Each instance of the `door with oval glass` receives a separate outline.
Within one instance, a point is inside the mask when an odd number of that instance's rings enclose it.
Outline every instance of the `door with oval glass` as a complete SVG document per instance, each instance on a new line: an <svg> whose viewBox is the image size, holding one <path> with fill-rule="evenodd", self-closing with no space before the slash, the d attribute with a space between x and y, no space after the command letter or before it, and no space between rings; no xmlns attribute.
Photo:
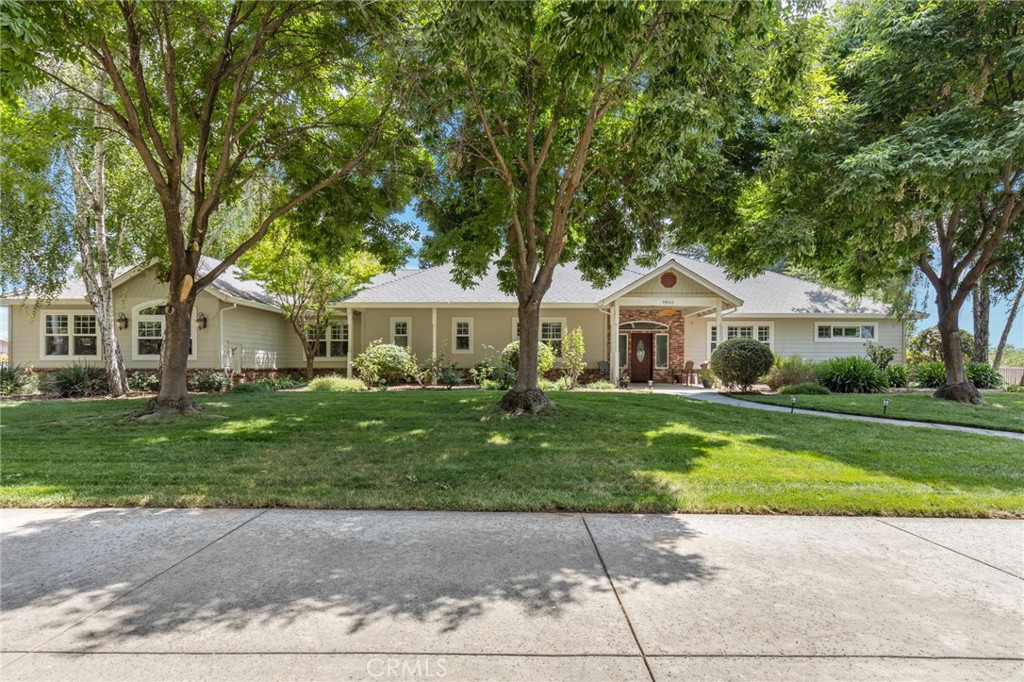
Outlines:
<svg viewBox="0 0 1024 682"><path fill-rule="evenodd" d="M629 377L632 382L647 382L653 378L653 361L654 357L653 334L649 333L634 333L630 333L630 360Z"/></svg>

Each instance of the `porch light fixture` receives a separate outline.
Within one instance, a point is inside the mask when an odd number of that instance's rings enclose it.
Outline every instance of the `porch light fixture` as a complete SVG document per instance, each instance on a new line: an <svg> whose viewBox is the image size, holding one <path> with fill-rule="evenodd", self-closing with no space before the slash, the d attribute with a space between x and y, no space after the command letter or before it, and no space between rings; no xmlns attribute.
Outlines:
<svg viewBox="0 0 1024 682"><path fill-rule="evenodd" d="M207 325L207 319L204 313L200 312L197 316L197 325L200 330L206 329Z"/></svg>
<svg viewBox="0 0 1024 682"><path fill-rule="evenodd" d="M890 402L889 398L884 398L882 402L883 402L883 416L885 416L887 412L887 407L889 406Z"/></svg>
<svg viewBox="0 0 1024 682"><path fill-rule="evenodd" d="M797 404L797 397L798 396L795 395L791 396L791 414L794 413L796 404Z"/></svg>
<svg viewBox="0 0 1024 682"><path fill-rule="evenodd" d="M118 328L122 330L127 329L129 321L126 315L123 312L118 314L117 320L117 324Z"/></svg>

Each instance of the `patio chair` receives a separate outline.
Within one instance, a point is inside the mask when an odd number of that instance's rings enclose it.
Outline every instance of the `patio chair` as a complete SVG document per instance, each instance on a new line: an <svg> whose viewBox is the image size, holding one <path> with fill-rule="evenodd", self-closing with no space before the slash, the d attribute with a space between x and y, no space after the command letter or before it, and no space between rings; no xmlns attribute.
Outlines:
<svg viewBox="0 0 1024 682"><path fill-rule="evenodd" d="M598 373L601 378L607 380L610 376L610 364L606 361L599 361L597 364Z"/></svg>

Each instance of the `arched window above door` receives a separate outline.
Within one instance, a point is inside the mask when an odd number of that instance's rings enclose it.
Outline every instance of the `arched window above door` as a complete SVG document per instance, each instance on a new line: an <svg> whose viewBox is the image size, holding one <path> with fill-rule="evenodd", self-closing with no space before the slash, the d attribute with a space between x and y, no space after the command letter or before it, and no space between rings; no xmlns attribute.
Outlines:
<svg viewBox="0 0 1024 682"><path fill-rule="evenodd" d="M650 330L668 330L668 325L650 321L637 321L624 323L619 325L619 330L623 331Z"/></svg>

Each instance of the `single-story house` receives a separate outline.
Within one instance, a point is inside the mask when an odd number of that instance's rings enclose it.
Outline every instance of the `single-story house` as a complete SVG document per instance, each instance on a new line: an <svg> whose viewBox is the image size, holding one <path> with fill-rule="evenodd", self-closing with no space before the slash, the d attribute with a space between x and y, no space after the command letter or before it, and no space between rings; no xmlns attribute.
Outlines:
<svg viewBox="0 0 1024 682"><path fill-rule="evenodd" d="M633 381L669 382L687 360L699 367L722 339L749 338L764 342L778 355L796 355L811 359L863 354L869 341L897 348L899 360L905 356L904 324L891 318L884 303L773 272L737 281L716 265L671 253L653 267L630 266L604 288L589 284L573 266L559 266L542 306L541 339L558 349L568 329L582 328L590 368L606 368L613 380L624 373ZM353 357L377 338L409 347L421 361L437 354L451 354L461 368L469 368L518 337L516 298L501 291L494 271L468 290L453 282L447 266L387 272L337 304L338 320L319 342L316 369L351 374ZM236 268L230 268L198 297L193 317L191 368L226 368L238 373L298 371L305 367L302 345L284 318L276 301L255 282L242 279ZM81 283L70 279L58 297L35 308L34 301L0 297L0 304L11 306L9 338L11 361L47 370L75 361L100 361L96 326ZM163 323L161 311L168 289L156 278L155 267L142 265L119 273L114 283L119 338L129 370L157 370ZM215 261L204 259L200 273L210 270Z"/></svg>

